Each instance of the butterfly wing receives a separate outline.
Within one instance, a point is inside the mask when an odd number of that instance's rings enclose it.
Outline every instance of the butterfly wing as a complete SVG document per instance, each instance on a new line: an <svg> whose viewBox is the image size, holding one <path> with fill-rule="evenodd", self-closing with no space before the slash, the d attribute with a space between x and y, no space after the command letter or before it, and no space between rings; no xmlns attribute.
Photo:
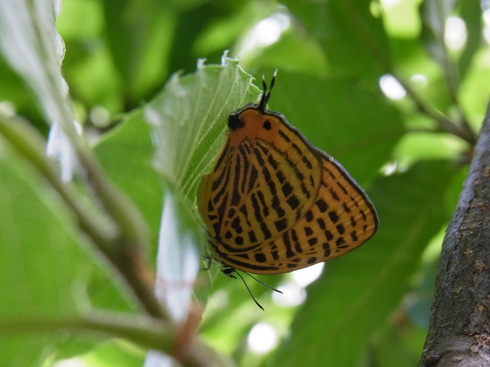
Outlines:
<svg viewBox="0 0 490 367"><path fill-rule="evenodd" d="M219 253L247 253L262 246L266 242L279 236L293 226L313 204L321 181L321 161L300 133L285 121L284 116L273 112L263 113L251 106L235 113L241 125L238 129L230 130L225 146L218 158L215 168L210 174L203 176L200 192L198 206L214 245Z"/></svg>
<svg viewBox="0 0 490 367"><path fill-rule="evenodd" d="M236 254L222 251L220 246L213 245L215 251L225 265L252 273L261 274L277 274L296 270L343 255L361 245L374 235L378 227L378 220L376 212L368 196L342 166L332 158L322 152L318 151L322 156L322 181L314 202L299 220L289 229L273 240L265 242L248 252Z"/></svg>

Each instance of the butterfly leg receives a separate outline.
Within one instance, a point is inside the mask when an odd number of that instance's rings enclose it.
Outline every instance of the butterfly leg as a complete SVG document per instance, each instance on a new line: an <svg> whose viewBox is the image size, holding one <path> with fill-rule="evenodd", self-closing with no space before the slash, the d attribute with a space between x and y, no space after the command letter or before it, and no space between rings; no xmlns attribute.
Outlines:
<svg viewBox="0 0 490 367"><path fill-rule="evenodd" d="M210 269L213 261L213 257L212 256L208 254L209 255L203 255L202 258L205 263L205 266L199 269L202 270L206 270L206 271Z"/></svg>

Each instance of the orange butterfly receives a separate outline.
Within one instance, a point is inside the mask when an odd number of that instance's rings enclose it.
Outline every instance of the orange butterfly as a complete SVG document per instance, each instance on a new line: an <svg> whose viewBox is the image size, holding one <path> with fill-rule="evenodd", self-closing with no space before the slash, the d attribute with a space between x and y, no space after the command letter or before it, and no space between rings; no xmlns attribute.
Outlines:
<svg viewBox="0 0 490 367"><path fill-rule="evenodd" d="M229 115L228 122L229 131L225 145L212 172L203 176L198 197L198 207L207 229L214 254L228 269L225 273L230 274L236 269L257 274L275 274L293 271L342 255L356 248L373 236L378 227L378 219L374 206L365 192L337 161L313 145L279 113L265 109L276 77L275 73L268 91L267 86L263 81L264 90L259 104L251 103Z"/></svg>

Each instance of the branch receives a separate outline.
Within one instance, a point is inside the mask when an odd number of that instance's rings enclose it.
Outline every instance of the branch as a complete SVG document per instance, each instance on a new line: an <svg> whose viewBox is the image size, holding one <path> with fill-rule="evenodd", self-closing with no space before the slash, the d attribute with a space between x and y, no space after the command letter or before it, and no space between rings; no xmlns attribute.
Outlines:
<svg viewBox="0 0 490 367"><path fill-rule="evenodd" d="M137 345L144 348L150 348L164 352L170 353L175 349L176 339L176 332L174 326L161 320L146 316L140 316L120 314L113 312L105 312L91 310L90 315L84 316L75 315L70 317L57 316L52 318L47 317L37 318L24 318L4 320L0 320L0 336L10 336L18 334L42 335L48 333L55 333L61 330L68 330L79 336L83 333L91 334L93 336L123 337Z"/></svg>
<svg viewBox="0 0 490 367"><path fill-rule="evenodd" d="M44 153L44 143L35 130L19 119L9 118L0 114L0 136L6 139L16 151L33 165L45 179L49 182L72 212L75 220L81 231L86 234L93 244L119 272L148 315L165 320L170 320L165 311L154 295L152 276L148 275L147 267L138 246L136 231L129 232L122 217L131 218L131 214L118 214L119 218L111 217L119 226L117 234L111 233L88 211L81 205L79 199L71 186L61 181L58 173L51 162ZM85 166L93 185L98 187L93 190L102 193L98 198L108 203L115 203L122 196L104 178L95 161L90 161L84 157ZM126 207L125 198L121 198L121 204L106 204L108 214L118 211L123 211Z"/></svg>
<svg viewBox="0 0 490 367"><path fill-rule="evenodd" d="M463 187L456 210L445 235L436 281L436 290L433 302L429 330L419 367L466 367L490 365L490 252L488 247L490 238L490 104L475 149L469 172Z"/></svg>

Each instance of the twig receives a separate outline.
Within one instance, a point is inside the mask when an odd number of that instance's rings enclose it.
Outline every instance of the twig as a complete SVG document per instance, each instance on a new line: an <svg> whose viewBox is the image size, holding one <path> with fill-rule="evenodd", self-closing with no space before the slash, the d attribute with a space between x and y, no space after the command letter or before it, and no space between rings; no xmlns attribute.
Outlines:
<svg viewBox="0 0 490 367"><path fill-rule="evenodd" d="M395 68L389 57L385 56L388 52L377 41L359 13L358 7L350 0L339 2L339 6L343 7L346 14L350 14L347 20L351 22L354 27L359 30L358 34L366 48L370 51L373 57L385 71L387 73L393 75L405 90L419 112L427 116L436 122L441 130L459 137L473 146L476 142L476 138L460 106L457 94L457 89L459 85L457 78L456 67L451 61L446 53L444 59L444 74L446 78L451 99L458 110L459 115L459 121L453 121L443 114L425 102ZM442 40L444 51L447 51Z"/></svg>
<svg viewBox="0 0 490 367"><path fill-rule="evenodd" d="M461 115L459 124L451 120L440 112L434 109L420 97L406 80L400 75L394 72L392 74L395 78L405 90L419 112L427 116L436 122L441 130L459 137L468 143L472 146L475 144L476 140L475 134L469 126L465 117Z"/></svg>

